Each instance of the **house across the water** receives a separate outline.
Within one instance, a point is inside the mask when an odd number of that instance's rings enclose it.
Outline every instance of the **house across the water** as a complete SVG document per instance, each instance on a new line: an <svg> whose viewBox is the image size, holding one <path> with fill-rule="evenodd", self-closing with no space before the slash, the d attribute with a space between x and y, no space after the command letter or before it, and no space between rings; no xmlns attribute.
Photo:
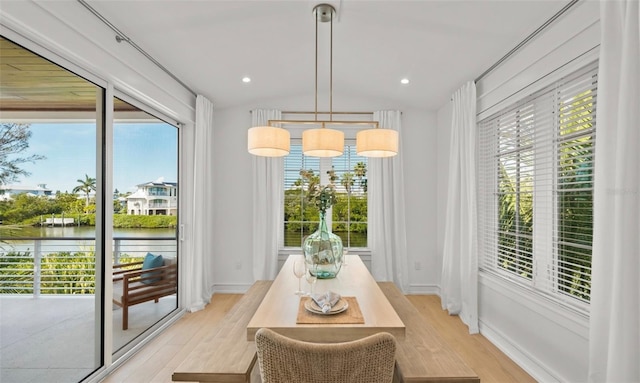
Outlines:
<svg viewBox="0 0 640 383"><path fill-rule="evenodd" d="M52 190L46 187L46 184L38 184L37 186L11 185L0 185L0 200L10 200L15 196L21 194L27 194L33 196L52 196Z"/></svg>
<svg viewBox="0 0 640 383"><path fill-rule="evenodd" d="M177 182L165 182L161 180L156 181L150 182L137 185L137 191L126 197L127 201L127 214L132 215L177 215Z"/></svg>

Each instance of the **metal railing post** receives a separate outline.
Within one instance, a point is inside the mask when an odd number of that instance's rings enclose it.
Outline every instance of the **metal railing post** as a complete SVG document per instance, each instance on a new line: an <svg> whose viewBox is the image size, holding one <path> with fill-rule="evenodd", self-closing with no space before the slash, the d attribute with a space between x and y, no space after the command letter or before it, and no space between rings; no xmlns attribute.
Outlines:
<svg viewBox="0 0 640 383"><path fill-rule="evenodd" d="M33 292L34 298L39 298L41 289L41 271L42 267L41 266L42 253L41 246L42 248L41 240L37 239L34 242L34 273L33 288Z"/></svg>
<svg viewBox="0 0 640 383"><path fill-rule="evenodd" d="M120 264L121 244L121 240L119 239L114 238L114 250L113 254L114 260L114 264Z"/></svg>

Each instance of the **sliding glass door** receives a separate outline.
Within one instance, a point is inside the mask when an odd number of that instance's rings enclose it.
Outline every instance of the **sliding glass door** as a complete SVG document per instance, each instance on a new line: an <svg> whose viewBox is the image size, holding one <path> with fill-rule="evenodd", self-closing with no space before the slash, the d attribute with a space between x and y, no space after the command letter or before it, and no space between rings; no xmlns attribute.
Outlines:
<svg viewBox="0 0 640 383"><path fill-rule="evenodd" d="M101 300L101 258L104 250L99 245L100 222L96 222L96 189L102 181L96 179L99 158L97 144L102 128L102 111L104 107L104 89L0 36L1 88L0 111L0 382L79 382L103 365L103 341L101 333L105 303Z"/></svg>
<svg viewBox="0 0 640 383"><path fill-rule="evenodd" d="M153 327L166 316L177 309L177 263L178 259L177 238L178 212L178 129L126 102L116 97L114 101L115 108L124 111L115 113L113 132L113 161L114 165L113 180L113 240L114 246L113 259L114 271L113 352L125 351L143 333ZM138 269L149 263L152 258L162 270L157 272L160 277L144 279L145 273ZM128 307L123 303L124 299L134 304Z"/></svg>
<svg viewBox="0 0 640 383"><path fill-rule="evenodd" d="M98 85L0 36L0 225L0 382L79 382L91 377L143 340L178 311L178 252L177 239L179 186L178 182L178 128L143 110L143 106L123 96L106 101L108 84ZM161 262L155 265L144 263L150 256ZM149 265L150 271L135 271Z"/></svg>

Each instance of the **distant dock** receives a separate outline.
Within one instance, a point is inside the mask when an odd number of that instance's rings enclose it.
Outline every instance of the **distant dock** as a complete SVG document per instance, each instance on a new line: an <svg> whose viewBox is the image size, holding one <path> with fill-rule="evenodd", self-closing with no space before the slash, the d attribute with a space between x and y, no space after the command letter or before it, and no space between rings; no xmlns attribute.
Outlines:
<svg viewBox="0 0 640 383"><path fill-rule="evenodd" d="M75 221L74 218L47 218L43 221L41 221L41 226L63 226L73 225Z"/></svg>

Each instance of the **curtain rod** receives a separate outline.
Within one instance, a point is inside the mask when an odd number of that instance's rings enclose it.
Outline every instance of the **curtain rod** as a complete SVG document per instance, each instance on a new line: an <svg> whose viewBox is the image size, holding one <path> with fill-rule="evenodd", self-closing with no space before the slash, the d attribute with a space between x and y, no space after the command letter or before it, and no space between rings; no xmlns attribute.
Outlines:
<svg viewBox="0 0 640 383"><path fill-rule="evenodd" d="M501 64L514 54L531 40L539 34L545 29L552 23L561 16L580 0L571 0L570 2L538 28L532 33L523 40L505 55L501 58L473 81L477 83Z"/></svg>
<svg viewBox="0 0 640 383"><path fill-rule="evenodd" d="M317 114L328 114L347 115L373 115L373 112L324 112L318 111ZM314 114L317 112L313 111L281 111L282 114ZM252 113L252 109L248 112Z"/></svg>
<svg viewBox="0 0 640 383"><path fill-rule="evenodd" d="M316 113L319 114L331 114L329 113L340 115L372 115L375 113L373 112L350 112L346 111L340 112L320 112L320 111ZM280 113L285 114L314 114L317 112L311 111L283 111ZM249 110L249 113L252 113L252 110ZM400 112L401 116L403 113L401 110Z"/></svg>
<svg viewBox="0 0 640 383"><path fill-rule="evenodd" d="M322 125L323 128L326 125L374 125L377 129L379 126L379 121L350 121L328 120L268 120L268 124L270 127L272 123L292 124L313 125Z"/></svg>
<svg viewBox="0 0 640 383"><path fill-rule="evenodd" d="M161 64L149 54L140 47L103 16L92 7L84 0L76 0L92 13L113 31L116 33L116 41L119 43L123 41L128 43L137 50L149 60L172 78L180 84L194 96L197 97L197 93L195 92L187 85L165 67Z"/></svg>
<svg viewBox="0 0 640 383"><path fill-rule="evenodd" d="M350 114L355 115L373 115L373 112L350 112L346 111L340 112L324 112L318 111L317 114L327 114L348 115ZM317 112L297 111L283 111L280 113L285 114L314 114Z"/></svg>

